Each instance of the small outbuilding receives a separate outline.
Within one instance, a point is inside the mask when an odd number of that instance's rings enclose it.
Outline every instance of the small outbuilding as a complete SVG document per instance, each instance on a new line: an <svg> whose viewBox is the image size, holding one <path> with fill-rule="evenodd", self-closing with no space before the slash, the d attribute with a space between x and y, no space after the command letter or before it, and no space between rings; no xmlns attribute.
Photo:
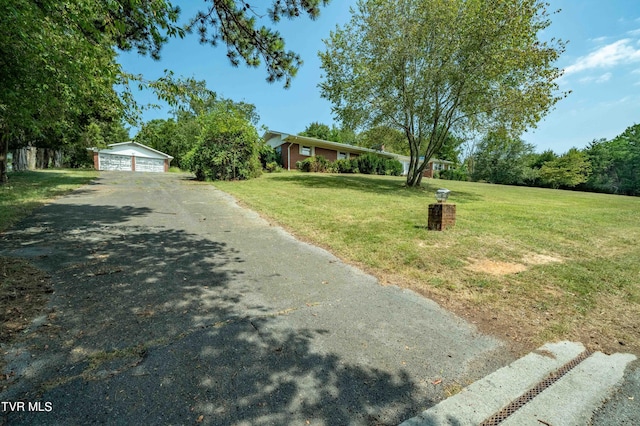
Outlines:
<svg viewBox="0 0 640 426"><path fill-rule="evenodd" d="M95 170L124 171L153 172L168 172L170 162L173 157L137 142L129 141L120 143L111 144L106 148L102 149L96 148L88 148L92 153Z"/></svg>

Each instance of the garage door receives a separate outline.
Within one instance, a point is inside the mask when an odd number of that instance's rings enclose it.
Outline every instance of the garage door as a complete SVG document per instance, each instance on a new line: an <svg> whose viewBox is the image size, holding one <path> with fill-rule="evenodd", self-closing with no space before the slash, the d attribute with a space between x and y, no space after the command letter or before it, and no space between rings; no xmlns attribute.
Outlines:
<svg viewBox="0 0 640 426"><path fill-rule="evenodd" d="M164 159L157 159L136 157L135 166L135 171L146 172L164 172Z"/></svg>
<svg viewBox="0 0 640 426"><path fill-rule="evenodd" d="M99 170L124 171L132 171L132 161L130 156L117 155L111 154L105 154L99 153Z"/></svg>

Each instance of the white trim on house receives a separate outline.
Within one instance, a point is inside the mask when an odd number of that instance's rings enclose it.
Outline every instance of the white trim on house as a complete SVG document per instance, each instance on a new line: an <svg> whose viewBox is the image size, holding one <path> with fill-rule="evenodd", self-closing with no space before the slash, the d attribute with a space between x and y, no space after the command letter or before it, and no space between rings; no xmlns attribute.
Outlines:
<svg viewBox="0 0 640 426"><path fill-rule="evenodd" d="M368 152L378 154L388 158L396 158L403 166L403 176L408 173L410 161L411 157L385 151L371 149L358 146L323 140L304 136L294 135L276 131L268 130L263 137L264 141L270 146L276 150L279 148L282 153L282 148L287 142L288 156L290 160L290 148L292 144L299 144L299 155L308 155L302 153L302 146L309 146L313 149L311 156L315 156L315 147L328 149L336 151L338 160L341 154L346 154L346 158L350 158L351 154L363 154ZM447 165L451 165L454 163L450 161L433 158L429 161L434 164ZM291 170L291 164L284 165L288 170ZM424 157L420 157L420 161L423 161Z"/></svg>
<svg viewBox="0 0 640 426"><path fill-rule="evenodd" d="M103 153L110 153L120 155L127 155L146 158L173 159L173 157L169 155L137 142L130 141L111 144L106 148L102 149L94 148L89 148L91 151Z"/></svg>
<svg viewBox="0 0 640 426"><path fill-rule="evenodd" d="M315 156L315 147L312 145L304 145L300 144L299 147L299 154L305 156Z"/></svg>
<svg viewBox="0 0 640 426"><path fill-rule="evenodd" d="M268 130L263 137L264 141L273 148L283 145L285 143L292 143L300 145L309 145L314 147L330 149L330 150L361 154L368 152L382 155L389 158L394 158L397 154L352 145L303 136L295 135L274 131Z"/></svg>
<svg viewBox="0 0 640 426"><path fill-rule="evenodd" d="M152 148L136 142L130 141L111 144L106 148L102 149L96 148L87 148L94 153L94 164L98 170L138 171L145 172L164 172L168 167L170 161L173 157Z"/></svg>

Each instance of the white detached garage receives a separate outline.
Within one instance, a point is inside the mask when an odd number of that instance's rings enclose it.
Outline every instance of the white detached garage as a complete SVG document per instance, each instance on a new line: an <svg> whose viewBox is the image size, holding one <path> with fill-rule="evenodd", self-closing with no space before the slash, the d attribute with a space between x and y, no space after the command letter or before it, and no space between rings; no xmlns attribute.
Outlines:
<svg viewBox="0 0 640 426"><path fill-rule="evenodd" d="M152 172L168 172L169 168L169 164L173 157L137 142L130 141L120 143L110 144L106 149L90 148L88 149L93 152L94 167L98 170L125 171Z"/></svg>

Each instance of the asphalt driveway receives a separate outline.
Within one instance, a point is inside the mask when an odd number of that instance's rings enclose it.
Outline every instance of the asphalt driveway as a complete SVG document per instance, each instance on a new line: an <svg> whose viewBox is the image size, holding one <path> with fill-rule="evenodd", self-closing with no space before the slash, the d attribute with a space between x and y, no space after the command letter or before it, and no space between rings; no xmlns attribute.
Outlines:
<svg viewBox="0 0 640 426"><path fill-rule="evenodd" d="M344 263L325 251L301 242L247 210L237 206L232 198L211 185L190 181L186 175L105 172L93 183L51 203L0 237L0 255L26 258L50 274L55 290L48 308L16 345L1 347L7 364L0 401L26 401L25 410L3 410L4 420L10 424L270 424L333 425L398 424L437 403L449 394L513 360L504 343L483 334L426 298L396 287L379 285L374 278Z"/></svg>

